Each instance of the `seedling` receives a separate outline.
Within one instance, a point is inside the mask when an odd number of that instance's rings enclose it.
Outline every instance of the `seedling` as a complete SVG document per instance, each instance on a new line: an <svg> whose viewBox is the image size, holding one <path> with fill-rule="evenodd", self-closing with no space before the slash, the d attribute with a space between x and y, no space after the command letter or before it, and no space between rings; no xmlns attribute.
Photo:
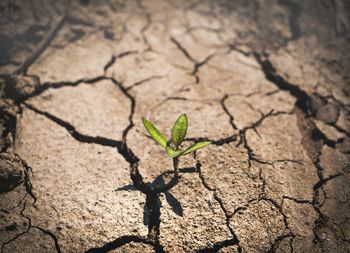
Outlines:
<svg viewBox="0 0 350 253"><path fill-rule="evenodd" d="M166 136L161 133L151 122L144 118L142 118L143 123L147 131L150 135L159 145L163 147L168 155L172 158L176 158L180 156L188 154L193 152L210 144L211 142L208 141L198 142L185 149L179 148L185 138L187 132L188 126L188 120L186 114L181 114L176 121L173 126L171 130L171 140L167 140Z"/></svg>

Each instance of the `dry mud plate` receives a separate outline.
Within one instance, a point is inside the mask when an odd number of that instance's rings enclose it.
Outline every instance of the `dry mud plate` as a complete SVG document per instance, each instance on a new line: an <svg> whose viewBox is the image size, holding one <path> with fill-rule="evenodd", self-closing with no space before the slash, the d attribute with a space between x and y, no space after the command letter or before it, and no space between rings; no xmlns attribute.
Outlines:
<svg viewBox="0 0 350 253"><path fill-rule="evenodd" d="M347 0L320 1L272 0L256 1L224 0L212 1L144 0L16 1L2 0L0 4L0 112L0 253L35 252L219 252L223 253L304 252L350 252L350 75L350 6ZM211 145L192 154L180 157L177 174L169 157L146 133L141 120L144 115L169 135L170 127L182 111L188 115L189 128L184 147L201 140L213 141Z"/></svg>

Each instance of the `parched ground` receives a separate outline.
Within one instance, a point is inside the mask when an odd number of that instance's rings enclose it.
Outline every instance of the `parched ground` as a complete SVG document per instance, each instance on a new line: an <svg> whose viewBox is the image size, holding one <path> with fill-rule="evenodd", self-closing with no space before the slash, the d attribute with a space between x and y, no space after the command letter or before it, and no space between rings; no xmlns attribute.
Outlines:
<svg viewBox="0 0 350 253"><path fill-rule="evenodd" d="M225 0L206 1L152 0L8 1L0 2L0 70L1 74L0 131L0 253L33 252L248 252L350 252L350 40L350 3L345 0L322 1L268 0L261 1ZM178 176L174 173L172 161L146 134L140 118L146 116L169 135L170 127L181 112L186 112L189 119L189 131L184 147L198 140L210 140L213 144L192 155L180 157Z"/></svg>

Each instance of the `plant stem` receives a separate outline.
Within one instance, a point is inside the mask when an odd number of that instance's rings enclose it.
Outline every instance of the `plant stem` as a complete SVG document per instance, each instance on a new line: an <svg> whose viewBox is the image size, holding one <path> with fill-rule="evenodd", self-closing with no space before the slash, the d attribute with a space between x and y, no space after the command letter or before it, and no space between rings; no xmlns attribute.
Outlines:
<svg viewBox="0 0 350 253"><path fill-rule="evenodd" d="M179 160L178 159L180 158L176 157L172 159L173 161L174 176L177 178L178 176L178 164Z"/></svg>

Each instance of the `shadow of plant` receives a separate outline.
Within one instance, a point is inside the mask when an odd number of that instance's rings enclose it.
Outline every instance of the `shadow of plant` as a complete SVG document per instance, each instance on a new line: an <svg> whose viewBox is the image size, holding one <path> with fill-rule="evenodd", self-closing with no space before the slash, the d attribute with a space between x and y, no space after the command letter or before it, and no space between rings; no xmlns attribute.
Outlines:
<svg viewBox="0 0 350 253"><path fill-rule="evenodd" d="M183 217L183 209L180 202L171 192L167 191L168 192L164 192L165 198L165 199L171 208L173 212L179 216ZM147 186L154 188L159 187L163 187L166 185L164 179L164 174L162 174L155 178L156 179L152 182L147 184ZM148 210L147 203L145 203L144 208L143 219L144 225L148 225L150 210ZM133 184L128 184L117 189L116 191L137 191ZM161 202L158 196L157 202L159 206L160 209L161 206Z"/></svg>

